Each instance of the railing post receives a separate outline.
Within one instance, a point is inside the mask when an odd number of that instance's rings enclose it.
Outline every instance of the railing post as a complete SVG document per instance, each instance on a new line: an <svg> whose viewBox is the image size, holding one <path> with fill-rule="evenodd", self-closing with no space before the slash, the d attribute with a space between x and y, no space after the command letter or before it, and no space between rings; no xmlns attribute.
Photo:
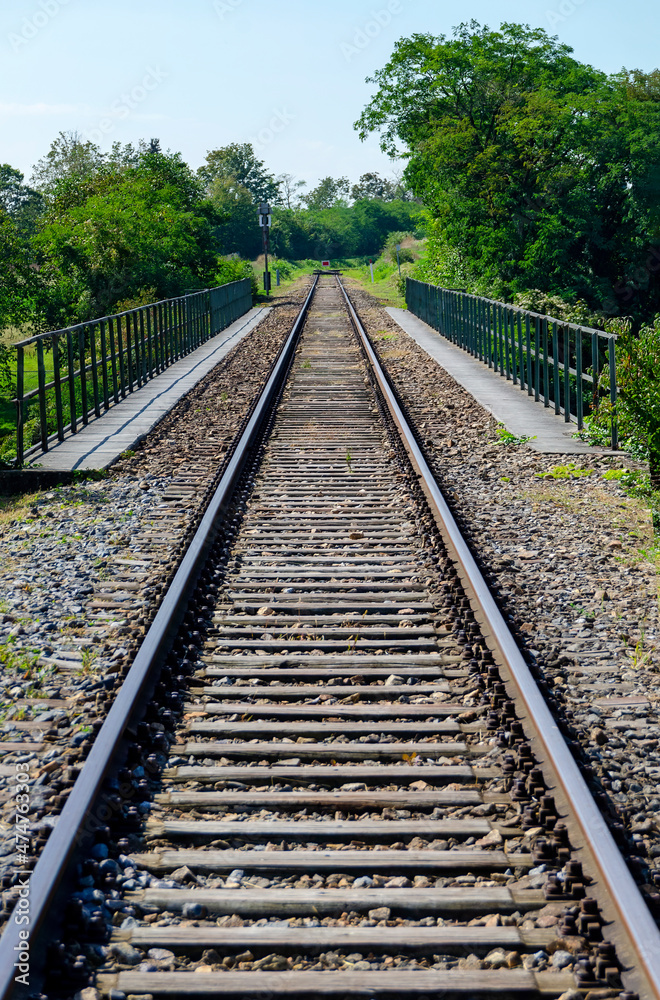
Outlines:
<svg viewBox="0 0 660 1000"><path fill-rule="evenodd" d="M135 357L135 379L139 389L143 383L143 363L139 332L138 317L137 312L132 312L127 315L127 324L129 332L129 343L130 341L130 331L132 327Z"/></svg>
<svg viewBox="0 0 660 1000"><path fill-rule="evenodd" d="M482 330L483 358L484 362L489 368L492 367L492 357L489 318L489 302L485 298L482 304Z"/></svg>
<svg viewBox="0 0 660 1000"><path fill-rule="evenodd" d="M592 408L596 406L599 398L599 388L598 384L600 371L599 360L599 338L597 333L593 333L591 338L592 344L592 373L593 383Z"/></svg>
<svg viewBox="0 0 660 1000"><path fill-rule="evenodd" d="M37 359L39 402L40 435L41 437L42 451L48 451L48 436L46 406L45 389L46 382L43 344L43 340L39 339L36 344L37 348Z"/></svg>
<svg viewBox="0 0 660 1000"><path fill-rule="evenodd" d="M94 411L97 418L101 416L99 391L99 387L96 346L94 326L90 325L89 329L90 347L90 359L92 378L92 385L94 401Z"/></svg>
<svg viewBox="0 0 660 1000"><path fill-rule="evenodd" d="M541 368L541 335L542 321L540 316L535 317L535 334L534 357L534 397L536 402L540 401Z"/></svg>
<svg viewBox="0 0 660 1000"><path fill-rule="evenodd" d="M571 403L570 374L570 328L567 323L564 328L564 419L566 423L570 423Z"/></svg>
<svg viewBox="0 0 660 1000"><path fill-rule="evenodd" d="M544 316L542 320L543 336L543 373L544 395L544 407L549 408L549 370L548 347L548 320Z"/></svg>
<svg viewBox="0 0 660 1000"><path fill-rule="evenodd" d="M24 347L17 347L16 401L16 407L17 413L16 417L17 427L17 463L19 467L23 465L24 455L24 404L23 400L24 394Z"/></svg>
<svg viewBox="0 0 660 1000"><path fill-rule="evenodd" d="M110 405L109 398L108 360L106 329L106 320L104 318L100 324L101 371L102 375L103 399L104 410L107 411Z"/></svg>
<svg viewBox="0 0 660 1000"><path fill-rule="evenodd" d="M149 380L153 378L153 354L149 323L145 326L145 312L147 315L147 321L149 316L149 307L144 307L140 309L139 317L140 327L140 334L143 346L143 356L145 363L145 381ZM145 336L145 328L146 330L146 339Z"/></svg>
<svg viewBox="0 0 660 1000"><path fill-rule="evenodd" d="M64 441L64 427L62 401L60 365L59 337L53 333L52 338L53 371L53 375L55 394L56 420L57 428L57 436L59 441Z"/></svg>
<svg viewBox="0 0 660 1000"><path fill-rule="evenodd" d="M552 335L553 339L553 387L555 415L559 415L560 411L560 381L559 374L558 323L553 321L553 331Z"/></svg>
<svg viewBox="0 0 660 1000"><path fill-rule="evenodd" d="M531 396L533 391L532 382L532 366L530 317L528 313L526 313L525 322L525 335L526 351L525 355L526 363L526 375L528 396Z"/></svg>
<svg viewBox="0 0 660 1000"><path fill-rule="evenodd" d="M85 338L84 330L82 328L78 330L78 345L79 369L81 392L81 416L83 425L88 425L88 409L87 382L86 361Z"/></svg>
<svg viewBox="0 0 660 1000"><path fill-rule="evenodd" d="M577 374L576 385L576 413L578 430L582 430L584 423L583 388L583 377L582 336L582 328L576 329L576 370Z"/></svg>
<svg viewBox="0 0 660 1000"><path fill-rule="evenodd" d="M612 413L611 434L611 446L614 451L618 448L618 425L616 409L617 399L616 357L615 350L615 338L611 336L608 339L609 381L610 379L610 400Z"/></svg>
<svg viewBox="0 0 660 1000"><path fill-rule="evenodd" d="M114 403L117 404L119 400L118 378L117 371L117 358L114 331L114 322L111 317L108 322L108 329L110 348L110 353L112 380L112 387Z"/></svg>
<svg viewBox="0 0 660 1000"><path fill-rule="evenodd" d="M507 320L507 331L510 330L511 348L511 369L513 385L516 386L518 383L518 369L516 343L516 335L515 312L509 307L506 308Z"/></svg>
<svg viewBox="0 0 660 1000"><path fill-rule="evenodd" d="M119 363L121 397L125 398L130 389L131 376L128 337L126 339L126 347L124 339L124 325L121 317L117 317L117 336Z"/></svg>
<svg viewBox="0 0 660 1000"><path fill-rule="evenodd" d="M75 355L73 337L73 333L70 329L67 333L67 350L68 372L69 403L70 405L70 427L72 435L77 433L77 406L75 380Z"/></svg>

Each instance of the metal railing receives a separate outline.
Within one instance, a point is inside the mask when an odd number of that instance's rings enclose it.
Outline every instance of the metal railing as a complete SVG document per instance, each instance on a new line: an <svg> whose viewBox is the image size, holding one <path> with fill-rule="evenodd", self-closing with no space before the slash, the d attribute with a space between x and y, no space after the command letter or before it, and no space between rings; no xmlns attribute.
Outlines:
<svg viewBox="0 0 660 1000"><path fill-rule="evenodd" d="M26 456L40 450L45 453L54 440L63 441L67 432L74 434L92 418L97 417L180 359L216 335L252 307L251 280L244 279L213 288L158 302L26 339L16 344L16 442L17 464L22 465ZM26 389L26 375L36 375L36 387ZM36 370L31 371L25 365L36 355ZM31 435L26 448L26 427Z"/></svg>
<svg viewBox="0 0 660 1000"><path fill-rule="evenodd" d="M567 423L575 419L579 431L583 429L585 417L593 411L600 397L608 394L611 407L611 447L616 450L618 443L616 408L617 393L615 348L616 336L593 328L581 326L500 302L455 290L446 289L408 278L406 282L406 301L409 310L449 340L512 382L547 407L553 407L556 414L563 413Z"/></svg>

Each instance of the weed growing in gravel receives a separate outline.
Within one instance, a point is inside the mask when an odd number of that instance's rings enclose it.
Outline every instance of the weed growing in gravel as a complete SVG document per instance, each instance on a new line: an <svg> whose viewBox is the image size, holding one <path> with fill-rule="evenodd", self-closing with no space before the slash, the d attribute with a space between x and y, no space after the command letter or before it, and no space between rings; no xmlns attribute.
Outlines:
<svg viewBox="0 0 660 1000"><path fill-rule="evenodd" d="M38 499L39 493L34 493L19 497L0 497L0 525L12 523L28 517L30 509Z"/></svg>
<svg viewBox="0 0 660 1000"><path fill-rule="evenodd" d="M569 463L566 465L560 465L554 466L545 472L535 474L537 478L545 479L550 478L557 480L564 480L575 479L591 475L593 470L580 468L573 463Z"/></svg>
<svg viewBox="0 0 660 1000"><path fill-rule="evenodd" d="M639 471L624 469L610 469L603 474L603 479L610 481L616 481L627 495L643 502L650 510L656 535L660 533L660 491L652 489L649 474Z"/></svg>
<svg viewBox="0 0 660 1000"><path fill-rule="evenodd" d="M310 359L304 359L301 366L304 369L311 369L311 363Z"/></svg>
<svg viewBox="0 0 660 1000"><path fill-rule="evenodd" d="M644 649L645 643L645 632L642 627L640 630L640 636L636 643L635 647L626 651L631 661L630 666L634 669L640 669L646 667L650 664L653 650L653 647L645 651Z"/></svg>
<svg viewBox="0 0 660 1000"><path fill-rule="evenodd" d="M32 672L39 658L39 654L36 650L14 649L14 639L10 638L5 644L0 644L0 664L10 671L27 673L27 677L32 677Z"/></svg>
<svg viewBox="0 0 660 1000"><path fill-rule="evenodd" d="M588 610L584 608L579 606L575 603L571 603L570 605L576 612L578 616L593 620L596 616L596 613L592 610Z"/></svg>
<svg viewBox="0 0 660 1000"><path fill-rule="evenodd" d="M88 647L82 650L82 664L78 674L83 675L87 675L92 671L93 665L97 658L97 653Z"/></svg>
<svg viewBox="0 0 660 1000"><path fill-rule="evenodd" d="M507 430L504 425L500 425L494 430L499 440L495 443L510 446L522 445L531 440L535 440L537 435L531 436L525 435L517 436Z"/></svg>

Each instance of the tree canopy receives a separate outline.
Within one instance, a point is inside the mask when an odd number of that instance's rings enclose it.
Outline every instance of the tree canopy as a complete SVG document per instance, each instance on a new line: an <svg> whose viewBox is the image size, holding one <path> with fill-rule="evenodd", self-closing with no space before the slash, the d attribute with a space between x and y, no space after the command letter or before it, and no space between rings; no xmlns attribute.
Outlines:
<svg viewBox="0 0 660 1000"><path fill-rule="evenodd" d="M137 153L131 148L101 161L94 172L83 172L73 185L69 171L50 179L47 207L33 244L40 267L46 323L54 325L109 312L118 300L130 298L146 287L153 288L158 296L165 297L208 284L218 259L213 237L213 224L221 220L205 197L201 183L178 154L152 152L145 143Z"/></svg>
<svg viewBox="0 0 660 1000"><path fill-rule="evenodd" d="M330 208L336 205L347 204L350 187L348 177L335 178L328 176L319 181L318 185L307 194L302 196L302 200L310 210L319 210Z"/></svg>
<svg viewBox="0 0 660 1000"><path fill-rule="evenodd" d="M503 294L532 287L586 299L594 307L618 313L626 275L640 271L652 245L660 244L657 197L660 178L660 108L658 74L624 73L611 77L573 58L571 49L543 31L524 25L504 24L495 32L473 21L455 28L453 37L418 34L400 40L386 66L369 79L379 89L355 125L362 138L379 131L383 151L408 159L404 178L440 225L449 243L458 249L476 281ZM660 303L660 288L655 275L648 272L635 293L646 310Z"/></svg>
<svg viewBox="0 0 660 1000"><path fill-rule="evenodd" d="M227 146L208 152L203 166L199 169L198 174L202 181L210 188L213 182L219 180L230 181L247 190L252 197L254 203L277 201L280 194L280 185L276 178L266 170L264 162L257 159L251 143L233 143Z"/></svg>

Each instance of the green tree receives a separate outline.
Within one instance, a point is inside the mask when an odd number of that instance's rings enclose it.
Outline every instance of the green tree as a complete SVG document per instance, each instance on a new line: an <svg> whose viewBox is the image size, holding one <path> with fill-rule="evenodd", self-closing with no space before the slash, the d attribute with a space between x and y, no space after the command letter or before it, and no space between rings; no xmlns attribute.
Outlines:
<svg viewBox="0 0 660 1000"><path fill-rule="evenodd" d="M586 299L594 309L612 301L613 290L628 267L635 268L658 232L650 203L660 157L660 118L656 84L637 75L632 86L630 76L612 78L572 58L571 49L540 29L505 23L495 32L474 22L458 26L452 38L417 35L399 41L388 64L371 79L379 89L355 126L363 139L375 130L381 133L381 147L390 154L408 157L405 178L442 227L446 241L459 249L474 284L508 297L518 290L532 287Z"/></svg>
<svg viewBox="0 0 660 1000"><path fill-rule="evenodd" d="M205 164L199 169L198 174L203 183L210 189L212 183L217 180L232 181L249 191L255 203L262 202L276 202L280 194L280 185L276 178L266 170L264 162L257 159L251 143L233 143L227 146L207 153Z"/></svg>
<svg viewBox="0 0 660 1000"><path fill-rule="evenodd" d="M197 177L177 154L153 152L143 146L134 167L115 162L103 162L94 173L80 177L74 197L68 178L53 184L47 213L35 243L45 284L44 306L49 324L58 326L110 312L118 301L137 296L143 288L154 288L159 297L167 297L210 283L217 261L214 227L221 219L208 200Z"/></svg>
<svg viewBox="0 0 660 1000"><path fill-rule="evenodd" d="M24 184L24 177L23 173L7 164L0 164L0 206L12 219L22 237L26 238L34 232L39 216L43 210L43 198L38 192Z"/></svg>
<svg viewBox="0 0 660 1000"><path fill-rule="evenodd" d="M254 258L260 253L262 246L262 237L257 216L257 210L252 193L232 177L219 176L210 182L207 189L208 197L218 217L219 221L214 230L217 245L223 254L237 253L246 258Z"/></svg>
<svg viewBox="0 0 660 1000"><path fill-rule="evenodd" d="M646 440L648 446L651 487L660 492L660 388L658 380L660 369L660 315L652 326L644 326L637 337L628 329L620 333L617 343L617 379L619 398L617 407L624 419L630 418Z"/></svg>
<svg viewBox="0 0 660 1000"><path fill-rule="evenodd" d="M397 189L396 184L382 177L377 172L370 172L362 175L357 183L352 186L351 191L351 196L354 201L365 199L379 199L385 201L391 201L396 197Z"/></svg>
<svg viewBox="0 0 660 1000"><path fill-rule="evenodd" d="M292 209L299 208L302 203L302 189L306 186L306 182L302 180L297 180L291 173L284 173L277 178L280 188L279 202L287 209Z"/></svg>
<svg viewBox="0 0 660 1000"><path fill-rule="evenodd" d="M322 179L316 187L306 195L302 199L309 209L316 210L331 208L339 204L346 204L350 185L347 177L333 178L329 176Z"/></svg>
<svg viewBox="0 0 660 1000"><path fill-rule="evenodd" d="M47 198L54 196L56 189L61 200L65 195L65 190L74 195L76 186L90 180L103 167L107 159L98 146L74 131L60 133L51 145L48 153L34 165L31 180L31 186Z"/></svg>
<svg viewBox="0 0 660 1000"><path fill-rule="evenodd" d="M29 248L12 217L4 208L0 207L0 276L0 330L9 325L19 325L31 317L34 307L34 297L37 287L37 274L32 266Z"/></svg>

